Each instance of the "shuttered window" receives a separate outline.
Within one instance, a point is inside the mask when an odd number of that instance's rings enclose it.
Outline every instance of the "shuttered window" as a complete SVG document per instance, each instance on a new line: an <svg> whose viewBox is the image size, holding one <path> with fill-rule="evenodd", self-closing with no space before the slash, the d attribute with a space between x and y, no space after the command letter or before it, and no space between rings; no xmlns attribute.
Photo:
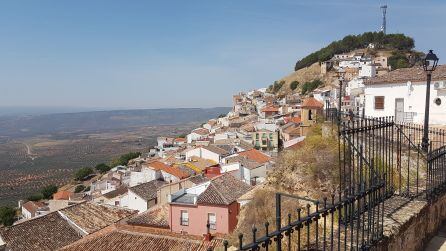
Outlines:
<svg viewBox="0 0 446 251"><path fill-rule="evenodd" d="M384 96L375 96L375 109L384 109Z"/></svg>

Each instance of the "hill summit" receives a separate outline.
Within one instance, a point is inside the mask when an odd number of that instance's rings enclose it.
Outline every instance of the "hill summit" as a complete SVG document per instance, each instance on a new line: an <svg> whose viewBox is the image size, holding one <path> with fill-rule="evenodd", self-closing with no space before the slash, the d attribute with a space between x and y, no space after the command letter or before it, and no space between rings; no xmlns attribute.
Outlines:
<svg viewBox="0 0 446 251"><path fill-rule="evenodd" d="M309 94L314 89L328 85L332 85L336 80L336 73L334 68L329 68L325 71L321 70L322 65L331 61L338 55L361 55L373 58L386 58L386 67L389 71L401 68L406 68L411 67L420 62L423 54L414 50L415 44L414 39L403 34L385 34L381 32L366 32L359 35L347 35L342 39L331 43L327 46L302 58L296 62L294 69L295 71L270 85L267 90L271 93L282 95L293 92L297 92L303 95Z"/></svg>

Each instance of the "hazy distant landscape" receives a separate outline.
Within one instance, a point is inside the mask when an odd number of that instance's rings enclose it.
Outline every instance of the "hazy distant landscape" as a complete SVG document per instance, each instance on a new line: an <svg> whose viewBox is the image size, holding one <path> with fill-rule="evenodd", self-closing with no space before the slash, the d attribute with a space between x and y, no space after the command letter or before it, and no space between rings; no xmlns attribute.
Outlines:
<svg viewBox="0 0 446 251"><path fill-rule="evenodd" d="M20 198L25 197L45 185L52 184L62 185L70 181L74 169L86 166L93 166L101 162L107 162L112 158L130 151L139 151L144 152L156 143L156 137L163 135L177 136L188 132L210 118L214 118L223 113L227 113L230 108L187 109L153 109L88 112L53 114L9 116L0 116L0 170L2 174L0 178L0 205L13 204Z"/></svg>

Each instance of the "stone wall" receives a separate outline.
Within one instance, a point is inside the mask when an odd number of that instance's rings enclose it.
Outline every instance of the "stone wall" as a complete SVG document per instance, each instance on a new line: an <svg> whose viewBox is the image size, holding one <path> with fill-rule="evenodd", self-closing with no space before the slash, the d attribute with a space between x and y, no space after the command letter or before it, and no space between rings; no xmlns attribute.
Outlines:
<svg viewBox="0 0 446 251"><path fill-rule="evenodd" d="M372 250L413 251L422 250L429 241L437 232L444 220L446 220L446 195L444 195L431 203L428 203L423 200L416 200L410 201L397 197L392 198L386 201L386 210L384 226L384 239ZM391 205L395 202L395 205Z"/></svg>

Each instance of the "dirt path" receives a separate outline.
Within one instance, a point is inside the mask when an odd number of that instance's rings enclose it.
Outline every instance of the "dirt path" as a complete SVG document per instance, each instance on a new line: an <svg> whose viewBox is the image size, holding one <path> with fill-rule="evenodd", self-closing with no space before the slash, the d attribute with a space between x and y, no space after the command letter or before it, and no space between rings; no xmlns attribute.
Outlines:
<svg viewBox="0 0 446 251"><path fill-rule="evenodd" d="M31 148L27 143L23 143L25 146L27 150L27 156L31 158L31 160L34 160L37 156L37 155L32 153L32 149Z"/></svg>

